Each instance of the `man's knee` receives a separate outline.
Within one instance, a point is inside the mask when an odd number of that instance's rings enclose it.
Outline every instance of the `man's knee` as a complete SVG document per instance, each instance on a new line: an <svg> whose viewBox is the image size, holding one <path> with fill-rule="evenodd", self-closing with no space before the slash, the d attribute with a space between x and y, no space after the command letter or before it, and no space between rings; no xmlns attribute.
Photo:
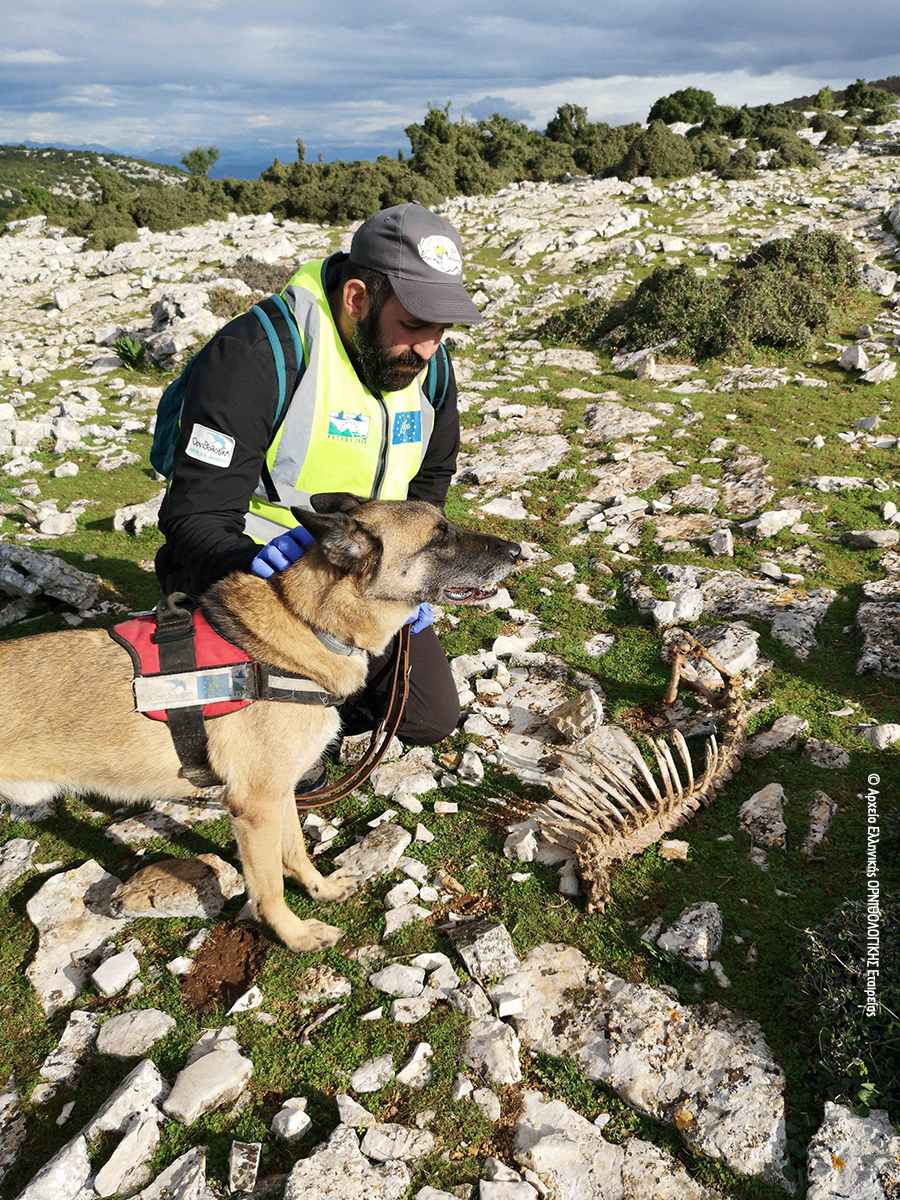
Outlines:
<svg viewBox="0 0 900 1200"><path fill-rule="evenodd" d="M403 742L412 745L432 745L440 742L455 732L459 722L461 710L458 698L455 692L430 697L427 705L412 705L408 703L397 734Z"/></svg>

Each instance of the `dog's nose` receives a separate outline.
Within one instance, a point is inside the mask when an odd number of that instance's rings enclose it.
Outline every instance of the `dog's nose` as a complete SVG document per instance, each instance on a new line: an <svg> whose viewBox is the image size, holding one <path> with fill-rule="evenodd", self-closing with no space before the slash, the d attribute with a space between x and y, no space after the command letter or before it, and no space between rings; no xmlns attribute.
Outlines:
<svg viewBox="0 0 900 1200"><path fill-rule="evenodd" d="M521 557L521 546L517 543L502 541L502 548L508 555L513 562L517 562Z"/></svg>

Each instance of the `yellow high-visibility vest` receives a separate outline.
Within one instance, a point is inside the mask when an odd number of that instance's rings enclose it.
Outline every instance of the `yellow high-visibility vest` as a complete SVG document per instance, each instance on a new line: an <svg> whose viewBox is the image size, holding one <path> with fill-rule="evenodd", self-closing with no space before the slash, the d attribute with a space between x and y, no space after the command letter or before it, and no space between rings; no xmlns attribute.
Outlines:
<svg viewBox="0 0 900 1200"><path fill-rule="evenodd" d="M296 320L302 343L305 369L265 456L268 478L262 478L252 498L245 521L245 532L261 544L296 524L290 506L311 508L310 497L314 493L343 491L369 498L405 500L409 482L417 474L433 430L434 412L424 390L426 371L422 371L404 390L375 395L360 381L340 339L327 298L324 281L327 259L311 262L294 275L282 294Z"/></svg>

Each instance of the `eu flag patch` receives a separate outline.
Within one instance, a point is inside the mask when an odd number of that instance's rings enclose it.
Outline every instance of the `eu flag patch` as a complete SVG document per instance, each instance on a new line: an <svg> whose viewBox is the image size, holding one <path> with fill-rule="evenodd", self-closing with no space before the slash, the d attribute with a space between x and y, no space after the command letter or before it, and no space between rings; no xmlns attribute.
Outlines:
<svg viewBox="0 0 900 1200"><path fill-rule="evenodd" d="M408 443L421 442L422 438L421 425L421 410L396 413L394 417L392 437L392 444L396 445Z"/></svg>
<svg viewBox="0 0 900 1200"><path fill-rule="evenodd" d="M227 677L223 674L215 675L198 675L198 698L203 701L226 700L231 699L231 680L230 673Z"/></svg>

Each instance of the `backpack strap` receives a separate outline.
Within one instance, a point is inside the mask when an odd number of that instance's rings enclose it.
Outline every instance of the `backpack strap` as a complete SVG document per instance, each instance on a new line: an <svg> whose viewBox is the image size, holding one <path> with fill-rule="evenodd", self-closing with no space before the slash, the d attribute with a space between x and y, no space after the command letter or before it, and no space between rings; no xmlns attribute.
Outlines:
<svg viewBox="0 0 900 1200"><path fill-rule="evenodd" d="M286 412L287 404L302 376L305 369L305 362L302 343L295 321L285 301L279 295L274 295L249 309L259 321L267 336L273 353L278 383L278 397L272 431L274 437ZM269 501L277 502L279 497L266 464L263 464L262 479ZM287 388L289 379L291 383L290 393Z"/></svg>
<svg viewBox="0 0 900 1200"><path fill-rule="evenodd" d="M429 362L428 371L426 376L425 387L427 398L436 412L443 406L449 386L450 376L450 362L448 352L442 342Z"/></svg>

